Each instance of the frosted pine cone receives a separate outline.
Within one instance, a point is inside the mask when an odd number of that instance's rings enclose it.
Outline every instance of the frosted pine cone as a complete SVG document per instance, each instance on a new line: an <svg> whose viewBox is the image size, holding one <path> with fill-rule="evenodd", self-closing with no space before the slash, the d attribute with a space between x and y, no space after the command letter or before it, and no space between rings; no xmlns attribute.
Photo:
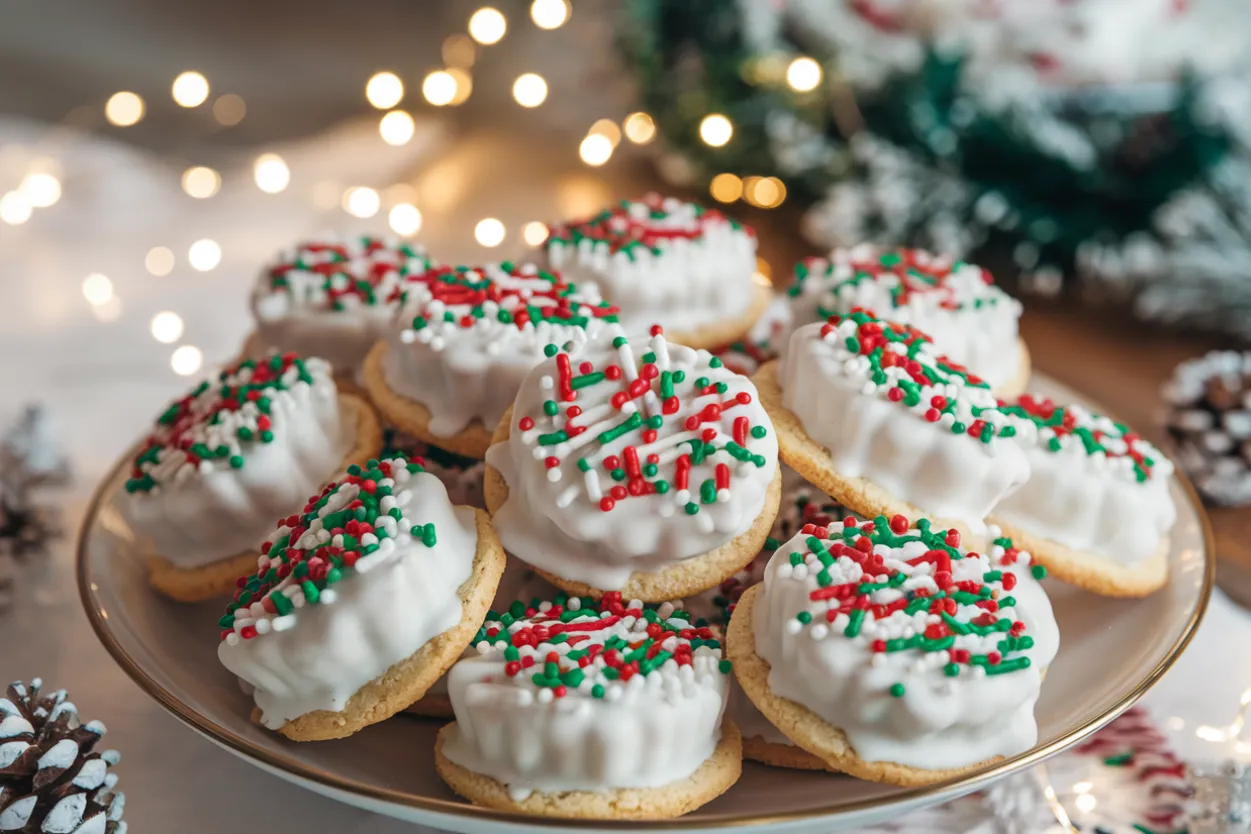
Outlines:
<svg viewBox="0 0 1251 834"><path fill-rule="evenodd" d="M1214 351L1199 359L1185 362L1178 366L1164 393L1169 409L1166 427L1175 447L1177 461L1190 476L1206 502L1219 506L1251 505L1251 352Z"/></svg>
<svg viewBox="0 0 1251 834"><path fill-rule="evenodd" d="M0 832L21 832L25 834L124 834L127 825L122 819L124 795L114 790L118 777L108 769L119 761L118 751L91 752L106 730L99 721L80 723L75 705L68 701L64 690L43 694L41 679L35 678L28 687L21 682L13 682L0 700Z"/></svg>

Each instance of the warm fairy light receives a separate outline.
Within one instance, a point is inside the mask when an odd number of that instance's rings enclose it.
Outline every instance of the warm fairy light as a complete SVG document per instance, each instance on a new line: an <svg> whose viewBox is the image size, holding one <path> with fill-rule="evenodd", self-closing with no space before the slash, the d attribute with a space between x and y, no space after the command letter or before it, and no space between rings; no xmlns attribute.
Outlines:
<svg viewBox="0 0 1251 834"><path fill-rule="evenodd" d="M540 29L551 30L558 28L568 20L571 11L567 0L534 0L530 9L530 14L533 21Z"/></svg>
<svg viewBox="0 0 1251 834"><path fill-rule="evenodd" d="M134 125L142 119L145 111L144 100L134 92L124 91L114 94L108 100L105 107L106 118L111 124L124 127Z"/></svg>
<svg viewBox="0 0 1251 834"><path fill-rule="evenodd" d="M579 155L583 162L591 166L600 166L607 162L613 153L613 144L609 138L601 134L590 134L583 139L579 148Z"/></svg>
<svg viewBox="0 0 1251 834"><path fill-rule="evenodd" d="M197 107L205 101L209 94L209 84L206 78L201 73L193 71L185 71L177 76L173 83L171 91L174 101L181 106L189 108Z"/></svg>
<svg viewBox="0 0 1251 834"><path fill-rule="evenodd" d="M239 124L246 115L246 103L243 98L235 94L224 94L215 100L212 107L213 116L221 124L228 127Z"/></svg>
<svg viewBox="0 0 1251 834"><path fill-rule="evenodd" d="M398 203L391 208L388 215L388 221L392 230L401 235L408 236L416 234L422 228L423 220L421 212L414 205L407 203Z"/></svg>
<svg viewBox="0 0 1251 834"><path fill-rule="evenodd" d="M457 85L455 77L446 70L438 70L428 74L423 81L422 90L423 95L430 104L437 106L444 106L449 104L455 99L457 92Z"/></svg>
<svg viewBox="0 0 1251 834"><path fill-rule="evenodd" d="M622 136L621 131L615 121L606 118L602 118L593 123L587 134L602 135L609 139L614 149L620 143Z"/></svg>
<svg viewBox="0 0 1251 834"><path fill-rule="evenodd" d="M749 177L744 185L744 196L749 203L755 206L766 209L775 208L783 202L786 196L785 186L780 179L772 177Z"/></svg>
<svg viewBox="0 0 1251 834"><path fill-rule="evenodd" d="M710 195L719 202L728 203L733 203L742 196L743 188L742 180L735 174L726 172L716 175L710 182Z"/></svg>
<svg viewBox="0 0 1251 834"><path fill-rule="evenodd" d="M175 263L175 255L168 247L159 246L150 249L145 258L145 266L150 274L160 277L168 275L173 270Z"/></svg>
<svg viewBox="0 0 1251 834"><path fill-rule="evenodd" d="M498 10L492 7L484 7L477 10L471 17L468 24L468 30L471 37L480 44L487 45L495 44L503 38L507 30L507 23L503 14Z"/></svg>
<svg viewBox="0 0 1251 834"><path fill-rule="evenodd" d="M477 241L480 245L490 248L496 247L504 240L506 233L505 225L498 219L489 217L481 220L476 224L474 234Z"/></svg>
<svg viewBox="0 0 1251 834"><path fill-rule="evenodd" d="M198 271L204 272L211 271L220 263L222 256L222 250L218 243L210 239L202 239L193 243L188 249L188 260L191 266Z"/></svg>
<svg viewBox="0 0 1251 834"><path fill-rule="evenodd" d="M349 188L344 192L342 205L345 211L354 216L362 219L372 217L379 212L381 201L378 192L372 188L358 186Z"/></svg>
<svg viewBox="0 0 1251 834"><path fill-rule="evenodd" d="M641 112L630 113L623 123L625 135L632 142L639 144L646 144L654 138L656 131L655 123L648 114Z"/></svg>
<svg viewBox="0 0 1251 834"><path fill-rule="evenodd" d="M513 97L522 106L528 108L536 107L542 104L548 95L548 87L546 82L540 75L533 73L524 73L515 80L512 90Z"/></svg>
<svg viewBox="0 0 1251 834"><path fill-rule="evenodd" d="M385 142L393 146L402 146L411 140L415 131L415 124L413 119L406 111L396 110L383 115L379 123L379 132Z"/></svg>
<svg viewBox="0 0 1251 834"><path fill-rule="evenodd" d="M454 67L447 68L447 73L451 75L456 84L456 92L450 104L453 106L457 106L463 103L470 97L473 87L471 75L466 71L460 68Z"/></svg>
<svg viewBox="0 0 1251 834"><path fill-rule="evenodd" d="M444 64L449 67L472 68L476 59L477 47L472 39L465 35L459 33L448 36L444 41L441 48L441 52Z"/></svg>
<svg viewBox="0 0 1251 834"><path fill-rule="evenodd" d="M733 126L729 119L723 115L714 113L706 116L702 119L699 128L700 138L711 147L721 147L729 142L733 134Z"/></svg>
<svg viewBox="0 0 1251 834"><path fill-rule="evenodd" d="M170 365L174 372L182 376L188 376L194 374L202 367L203 355L197 347L190 345L183 345L174 350L170 359Z"/></svg>
<svg viewBox="0 0 1251 834"><path fill-rule="evenodd" d="M379 72L372 76L366 84L366 97L370 104L376 108L384 110L390 109L400 102L404 95L404 87L402 81L393 72Z"/></svg>
<svg viewBox="0 0 1251 834"><path fill-rule="evenodd" d="M525 224L522 231L523 238L526 243L531 246L539 246L549 237L549 230L546 224L540 221L532 221Z"/></svg>
<svg viewBox="0 0 1251 834"><path fill-rule="evenodd" d="M257 157L253 165L253 171L255 183L260 190L269 194L276 194L286 189L290 181L290 171L284 160L278 155L274 153L266 153Z"/></svg>
<svg viewBox="0 0 1251 834"><path fill-rule="evenodd" d="M772 267L763 257L757 256L756 261L756 268L753 276L760 285L769 286L772 282Z"/></svg>
<svg viewBox="0 0 1251 834"><path fill-rule="evenodd" d="M10 191L0 198L0 221L12 225L19 225L24 223L31 217L33 210L31 203L27 196L18 191Z"/></svg>
<svg viewBox="0 0 1251 834"><path fill-rule="evenodd" d="M54 174L33 172L26 175L19 186L19 190L34 208L46 208L52 206L60 199L62 191L60 182Z"/></svg>
<svg viewBox="0 0 1251 834"><path fill-rule="evenodd" d="M164 311L155 315L150 322L150 331L153 337L159 342L167 344L175 342L182 336L184 329L184 322L178 314L170 311Z"/></svg>
<svg viewBox="0 0 1251 834"><path fill-rule="evenodd" d="M802 56L794 59L789 65L786 71L786 82L794 90L800 92L808 92L817 88L822 79L822 68L813 58Z"/></svg>
<svg viewBox="0 0 1251 834"><path fill-rule="evenodd" d="M221 184L220 175L214 169L203 166L194 166L184 171L181 180L183 190L190 196L197 199L205 199L211 197L218 192Z"/></svg>
<svg viewBox="0 0 1251 834"><path fill-rule="evenodd" d="M109 302L114 296L114 291L112 283L108 277L100 273L91 273L82 281L82 294L91 306L100 306Z"/></svg>

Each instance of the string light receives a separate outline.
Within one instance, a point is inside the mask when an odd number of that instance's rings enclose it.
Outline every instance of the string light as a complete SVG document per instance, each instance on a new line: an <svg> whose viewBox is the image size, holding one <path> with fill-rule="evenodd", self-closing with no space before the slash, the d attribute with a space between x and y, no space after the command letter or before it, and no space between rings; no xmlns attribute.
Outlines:
<svg viewBox="0 0 1251 834"><path fill-rule="evenodd" d="M344 192L343 201L343 207L349 214L363 219L372 217L377 214L380 208L380 197L377 191L368 187L359 186L349 188Z"/></svg>
<svg viewBox="0 0 1251 834"><path fill-rule="evenodd" d="M532 221L525 224L522 231L522 235L525 243L531 246L539 246L549 237L549 231L547 225L540 221Z"/></svg>
<svg viewBox="0 0 1251 834"><path fill-rule="evenodd" d="M81 289L84 297L91 306L100 306L109 302L114 296L114 290L111 280L106 276L100 273L90 273L83 281Z"/></svg>
<svg viewBox="0 0 1251 834"><path fill-rule="evenodd" d="M167 344L177 341L182 335L184 331L184 322L178 314L170 311L164 311L155 315L150 322L150 331L153 337L159 342Z"/></svg>
<svg viewBox="0 0 1251 834"><path fill-rule="evenodd" d="M145 266L149 273L155 276L162 277L167 275L173 270L175 263L174 253L167 247L159 246L150 249L145 258Z"/></svg>
<svg viewBox="0 0 1251 834"><path fill-rule="evenodd" d="M144 117L145 107L143 99L135 93L127 91L123 91L113 94L108 100L105 107L105 114L107 119L111 124L122 127L134 125Z"/></svg>
<svg viewBox="0 0 1251 834"><path fill-rule="evenodd" d="M47 173L33 172L26 175L20 185L19 190L35 208L46 208L52 206L60 199L62 191L60 182L54 175Z"/></svg>
<svg viewBox="0 0 1251 834"><path fill-rule="evenodd" d="M195 242L189 247L188 260L191 266L198 271L204 272L211 271L220 263L222 256L222 250L218 243L210 239L202 239Z"/></svg>
<svg viewBox="0 0 1251 834"><path fill-rule="evenodd" d="M421 212L414 205L407 203L399 203L391 208L388 215L388 221L392 230L401 235L410 236L415 234L422 228L423 220Z"/></svg>
<svg viewBox="0 0 1251 834"><path fill-rule="evenodd" d="M535 25L544 30L552 30L560 27L568 20L571 10L566 0L534 0L530 9L530 14Z"/></svg>
<svg viewBox="0 0 1251 834"><path fill-rule="evenodd" d="M425 99L431 104L437 106L444 106L450 104L455 99L457 91L456 79L447 70L438 70L430 73L425 77L422 86L422 92Z"/></svg>
<svg viewBox="0 0 1251 834"><path fill-rule="evenodd" d="M370 104L376 108L384 110L390 109L400 102L404 95L404 87L402 81L393 72L385 71L374 74L368 81L366 87L366 97Z"/></svg>
<svg viewBox="0 0 1251 834"><path fill-rule="evenodd" d="M484 7L477 10L470 18L468 24L468 30L471 37L480 44L487 45L492 45L500 41L507 32L507 22L503 14L498 10L492 7Z"/></svg>
<svg viewBox="0 0 1251 834"><path fill-rule="evenodd" d="M203 166L194 166L184 171L181 180L183 190L190 196L197 199L207 199L218 192L221 182L220 175L213 169Z"/></svg>
<svg viewBox="0 0 1251 834"><path fill-rule="evenodd" d="M379 123L379 132L385 142L393 146L402 146L411 140L415 132L415 123L412 117L406 111L396 110L383 115Z"/></svg>
<svg viewBox="0 0 1251 834"><path fill-rule="evenodd" d="M20 225L29 220L33 212L33 208L28 198L19 191L10 191L0 198L0 220L11 225Z"/></svg>
<svg viewBox="0 0 1251 834"><path fill-rule="evenodd" d="M512 90L513 98L522 106L528 108L537 107L543 103L548 93L548 87L546 81L536 73L525 73L515 80Z"/></svg>
<svg viewBox="0 0 1251 834"><path fill-rule="evenodd" d="M622 136L621 130L612 119L603 118L596 121L589 130L588 134L602 135L609 139L614 149L620 143Z"/></svg>
<svg viewBox="0 0 1251 834"><path fill-rule="evenodd" d="M489 217L481 220L476 224L474 234L478 243L484 247L491 248L498 246L504 240L506 233L505 225L498 219Z"/></svg>
<svg viewBox="0 0 1251 834"><path fill-rule="evenodd" d="M475 64L477 48L473 40L465 35L457 33L447 37L442 44L441 51L444 63L448 67L470 68Z"/></svg>
<svg viewBox="0 0 1251 834"><path fill-rule="evenodd" d="M579 155L583 162L590 166L597 167L607 162L613 153L613 144L609 138L601 134L590 134L582 140L579 149Z"/></svg>
<svg viewBox="0 0 1251 834"><path fill-rule="evenodd" d="M654 138L656 131L655 123L648 114L641 112L630 113L623 123L625 135L632 142L639 144L647 144Z"/></svg>
<svg viewBox="0 0 1251 834"><path fill-rule="evenodd" d="M752 205L766 209L775 208L783 202L786 196L785 186L780 179L772 177L749 177L744 183L744 198Z"/></svg>
<svg viewBox="0 0 1251 834"><path fill-rule="evenodd" d="M456 92L450 104L453 106L457 106L463 103L470 97L472 90L472 78L469 73L462 69L455 67L449 67L446 72L454 79L456 86Z"/></svg>
<svg viewBox="0 0 1251 834"><path fill-rule="evenodd" d="M171 90L174 101L181 106L188 108L197 107L207 99L209 94L209 84L206 78L201 73L193 71L184 71L175 78Z"/></svg>
<svg viewBox="0 0 1251 834"><path fill-rule="evenodd" d="M277 194L286 189L290 181L290 171L284 160L278 155L274 153L266 153L257 157L253 164L254 181L260 190L269 194Z"/></svg>
<svg viewBox="0 0 1251 834"><path fill-rule="evenodd" d="M814 90L822 81L822 70L819 64L812 58L806 56L802 56L794 59L789 65L786 71L786 82L794 90L800 92L808 92Z"/></svg>
<svg viewBox="0 0 1251 834"><path fill-rule="evenodd" d="M183 345L174 350L170 359L170 365L174 372L182 376L188 376L194 374L202 367L203 355L197 347L190 345Z"/></svg>
<svg viewBox="0 0 1251 834"><path fill-rule="evenodd" d="M729 142L733 134L733 126L729 119L721 114L714 113L706 116L702 119L699 128L700 137L708 145L712 147L721 147Z"/></svg>
<svg viewBox="0 0 1251 834"><path fill-rule="evenodd" d="M216 99L212 107L213 116L221 125L229 127L239 124L246 115L246 103L243 98L235 94L224 94Z"/></svg>
<svg viewBox="0 0 1251 834"><path fill-rule="evenodd" d="M719 202L728 203L733 203L741 197L743 192L743 182L736 174L726 172L718 174L710 181L710 195Z"/></svg>

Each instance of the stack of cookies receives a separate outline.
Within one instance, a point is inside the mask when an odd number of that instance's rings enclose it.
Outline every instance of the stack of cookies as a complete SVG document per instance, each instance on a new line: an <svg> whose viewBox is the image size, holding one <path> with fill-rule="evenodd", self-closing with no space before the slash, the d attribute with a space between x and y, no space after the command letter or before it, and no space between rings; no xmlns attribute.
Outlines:
<svg viewBox="0 0 1251 834"><path fill-rule="evenodd" d="M299 244L263 270L252 299L257 328L241 359L164 410L136 458L121 506L146 551L152 587L179 601L231 596L219 623L219 658L252 696L255 721L297 742L341 738L403 712L446 721L432 755L446 784L472 803L528 815L590 819L658 819L683 815L722 794L741 776L743 760L903 785L937 782L1027 750L1038 740L1033 708L1060 638L1041 580L1048 573L1097 593L1141 597L1166 583L1171 464L1128 427L1082 408L1025 394L1031 363L1016 326L1022 309L979 267L915 251L861 247L799 264L792 287L776 298L755 278L755 232L723 215L676 199L651 196L558 226L528 262L443 266L411 242L373 237Z"/></svg>

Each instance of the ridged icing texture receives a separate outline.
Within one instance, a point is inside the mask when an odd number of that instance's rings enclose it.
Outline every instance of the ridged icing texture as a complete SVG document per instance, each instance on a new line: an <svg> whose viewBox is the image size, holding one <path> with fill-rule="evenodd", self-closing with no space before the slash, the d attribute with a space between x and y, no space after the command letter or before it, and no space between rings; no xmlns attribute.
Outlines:
<svg viewBox="0 0 1251 834"><path fill-rule="evenodd" d="M490 614L475 641L476 654L459 662L449 674L449 689L458 724L443 751L452 761L505 783L518 799L533 791L590 790L661 786L690 776L712 753L719 738L731 669L716 636L706 627L692 624L688 615L668 603L658 607L623 601L619 594L609 593L600 601L558 595L550 601L513 604L507 612Z"/></svg>
<svg viewBox="0 0 1251 834"><path fill-rule="evenodd" d="M264 545L255 574L241 579L239 589L220 621L221 637L218 651L220 662L250 685L266 725L272 727L316 709L339 711L355 691L461 620L460 585L469 578L478 545L473 510L452 505L441 482L401 456L351 468L341 478L310 499L301 512L282 520Z"/></svg>
<svg viewBox="0 0 1251 834"><path fill-rule="evenodd" d="M397 392L425 405L431 413L430 430L438 436L453 436L475 418L492 428L499 421L528 370L543 360L546 344L580 342L617 320L617 308L601 300L595 287L569 284L560 275L534 266L506 262L478 267L436 267L406 282L396 328L391 331L384 370L388 385Z"/></svg>
<svg viewBox="0 0 1251 834"><path fill-rule="evenodd" d="M753 231L721 213L676 198L650 194L639 200L625 200L589 218L552 227L545 245L546 257L553 268L563 271L575 281L597 283L605 297L621 308L622 322L634 333L641 333L654 324L685 332L709 323L746 314L755 293L756 239Z"/></svg>
<svg viewBox="0 0 1251 834"><path fill-rule="evenodd" d="M505 547L521 558L556 575L607 590L622 588L632 572L654 570L712 550L748 529L760 513L778 464L776 436L749 380L730 371L712 354L669 343L657 327L650 338L629 340L618 331L603 334L579 350L568 352L552 347L551 357L531 373L516 396L509 441L491 446L486 460L502 473L511 493L493 520Z"/></svg>
<svg viewBox="0 0 1251 834"><path fill-rule="evenodd" d="M120 507L138 533L150 539L156 553L182 567L196 566L234 555L256 546L272 528L272 519L289 512L332 475L353 439L354 428L340 413L337 390L324 360L277 354L262 360L243 360L205 381L165 409L134 461Z"/></svg>
<svg viewBox="0 0 1251 834"><path fill-rule="evenodd" d="M809 526L775 552L765 571L762 590L753 610L757 654L770 663L769 689L808 708L845 733L859 758L928 769L964 767L994 756L1020 753L1035 744L1037 732L1033 714L1043 672L1058 650L1058 632L1047 598L1036 580L1046 573L1006 539L998 539L986 554L962 551L957 531L935 529L924 518L913 528L902 515L859 523L854 517L830 527Z"/></svg>
<svg viewBox="0 0 1251 834"><path fill-rule="evenodd" d="M832 315L827 322L806 325L793 333L782 376L783 401L817 443L828 449L835 468L845 477L862 477L932 516L957 520L979 530L994 504L1025 481L1030 471L1024 452L1013 441L1020 418L1002 412L988 385L937 352L925 334L909 326L886 322L862 310L844 316Z"/></svg>

